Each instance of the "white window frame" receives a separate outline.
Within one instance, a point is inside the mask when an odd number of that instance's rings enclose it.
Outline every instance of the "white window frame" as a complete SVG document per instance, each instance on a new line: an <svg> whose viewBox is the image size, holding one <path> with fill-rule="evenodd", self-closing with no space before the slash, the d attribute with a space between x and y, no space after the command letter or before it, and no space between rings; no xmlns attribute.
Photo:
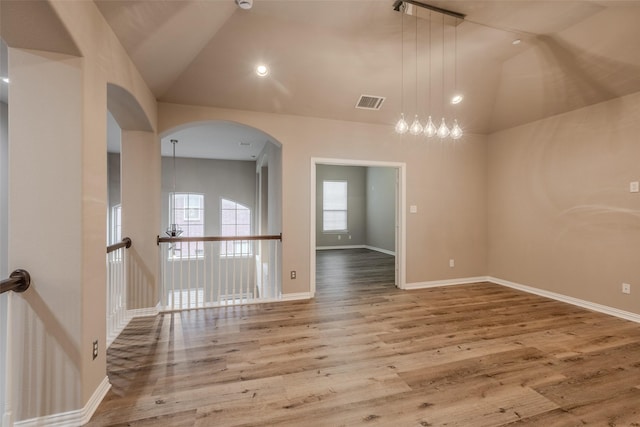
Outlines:
<svg viewBox="0 0 640 427"><path fill-rule="evenodd" d="M122 208L121 204L118 204L111 207L111 227L110 231L111 239L111 244L115 244L121 242L122 238L122 220L121 222L122 214Z"/></svg>
<svg viewBox="0 0 640 427"><path fill-rule="evenodd" d="M171 223L174 217L183 232L179 237L204 237L205 233L205 201L204 194L191 192L171 192L169 195L169 213L168 222ZM199 259L204 258L204 242L178 242L171 245L168 252L168 260ZM185 208L176 209L176 199L180 197L186 198ZM191 197L200 200L197 207L191 207ZM194 234L191 228L200 227L202 228L202 233ZM192 215L195 211L198 215Z"/></svg>
<svg viewBox="0 0 640 427"><path fill-rule="evenodd" d="M220 198L220 235L223 237L234 236L251 235L252 225L252 212L250 208L232 199ZM239 240L235 241L222 241L220 247L220 258L227 258L248 257L253 256L253 246L251 241L247 240ZM249 224L238 224L237 219L239 210L245 210L248 212ZM223 211L231 211L235 211L235 222L231 223L225 223L224 221L225 216ZM248 225L248 234L241 234L237 232L239 226L245 226ZM234 233L226 233L224 230L225 226L233 226L235 231ZM225 202L234 204L234 209L225 208Z"/></svg>
<svg viewBox="0 0 640 427"><path fill-rule="evenodd" d="M346 233L348 232L348 180L323 180L322 192L322 225L323 233L327 234ZM338 201L340 206L330 206L328 209L326 200L327 198L327 184L341 184L344 188L344 200ZM344 213L344 228L327 228L327 219L326 221L327 214L333 214L335 213Z"/></svg>

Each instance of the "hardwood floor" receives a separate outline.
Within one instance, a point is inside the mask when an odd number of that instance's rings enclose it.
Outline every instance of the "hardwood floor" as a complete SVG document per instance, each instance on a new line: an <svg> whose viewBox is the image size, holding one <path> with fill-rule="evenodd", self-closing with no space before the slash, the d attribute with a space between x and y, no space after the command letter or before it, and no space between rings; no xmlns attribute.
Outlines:
<svg viewBox="0 0 640 427"><path fill-rule="evenodd" d="M393 258L374 252L375 262L363 262L366 251L324 251L318 254L317 297L313 300L163 314L156 317L134 319L108 351L108 374L113 386L88 425L235 426L341 426L364 425L399 426L640 426L640 325L496 285L483 283L410 291L397 290L393 285Z"/></svg>

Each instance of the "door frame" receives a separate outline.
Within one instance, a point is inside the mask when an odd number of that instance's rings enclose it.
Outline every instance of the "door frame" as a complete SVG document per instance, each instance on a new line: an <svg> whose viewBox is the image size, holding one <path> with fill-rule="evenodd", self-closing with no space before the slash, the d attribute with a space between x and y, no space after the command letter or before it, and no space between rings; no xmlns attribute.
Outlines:
<svg viewBox="0 0 640 427"><path fill-rule="evenodd" d="M309 288L311 297L315 296L316 288L316 191L317 172L316 168L317 164L343 166L384 167L396 169L396 211L395 256L396 260L395 283L396 287L404 290L406 282L406 207L406 163L396 162L327 158L311 157L310 202L310 284Z"/></svg>

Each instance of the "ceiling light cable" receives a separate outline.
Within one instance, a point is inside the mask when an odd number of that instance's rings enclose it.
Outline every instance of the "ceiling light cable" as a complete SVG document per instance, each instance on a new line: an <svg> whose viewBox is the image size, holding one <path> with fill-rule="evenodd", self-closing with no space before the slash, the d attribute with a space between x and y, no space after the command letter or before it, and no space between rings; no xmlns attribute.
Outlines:
<svg viewBox="0 0 640 427"><path fill-rule="evenodd" d="M444 48L445 38L445 34L444 13L442 16L442 67L442 80L441 84L442 104L442 120L437 132L438 137L442 139L449 137L450 131L445 122L445 117L444 119L445 111L445 95L444 97L445 89L445 70L444 72L445 64L445 55Z"/></svg>
<svg viewBox="0 0 640 427"><path fill-rule="evenodd" d="M417 135L423 132L423 128L418 118L418 18L416 10L415 19L415 117L413 122L410 128L410 133L413 135Z"/></svg>
<svg viewBox="0 0 640 427"><path fill-rule="evenodd" d="M432 11L429 9L428 30L427 45L428 51L428 111L429 112L428 119L424 127L424 133L429 139L437 134L437 129L434 124L432 120L431 112L432 106L432 58L431 28L432 16Z"/></svg>
<svg viewBox="0 0 640 427"><path fill-rule="evenodd" d="M401 78L401 97L400 101L402 111L404 111L404 10L400 10L401 16L401 69L402 73ZM405 113L401 112L401 117L398 121L395 126L395 131L400 134L404 134L408 131L409 127L407 123L404 118L404 114ZM400 5L404 7L404 4Z"/></svg>

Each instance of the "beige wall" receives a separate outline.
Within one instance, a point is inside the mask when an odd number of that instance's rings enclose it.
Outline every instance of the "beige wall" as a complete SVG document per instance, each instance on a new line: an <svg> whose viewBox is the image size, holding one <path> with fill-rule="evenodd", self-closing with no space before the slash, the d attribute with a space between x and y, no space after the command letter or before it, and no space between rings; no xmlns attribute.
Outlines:
<svg viewBox="0 0 640 427"><path fill-rule="evenodd" d="M33 279L32 289L22 295L16 295L14 318L26 328L12 344L15 359L21 364L15 367L14 417L16 421L81 409L106 377L105 248L107 197L106 150L107 82L115 83L132 94L155 127L156 107L154 98L93 2L52 1L51 5L55 13L51 20L53 26L63 25L77 45L82 57L53 54L10 47L11 102L9 120L10 179L9 192L9 270L21 267L30 269ZM34 26L15 22L14 30L26 32L20 40L46 39L52 26ZM99 341L99 357L93 361L91 351L94 338ZM14 2L11 12L31 2ZM149 188L159 188L159 173L157 178ZM20 169L20 164L28 167L26 172Z"/></svg>
<svg viewBox="0 0 640 427"><path fill-rule="evenodd" d="M396 162L404 162L407 166L407 205L418 205L418 214L407 214L407 283L478 276L486 274L486 140L485 136L469 135L455 143L444 144L439 141L429 141L411 136L400 137L394 133L392 125L384 126L313 118L159 103L159 132L163 133L191 122L213 120L231 120L263 130L282 144L283 202L283 271L295 270L299 273L297 279L284 278L283 293L310 292L310 232L316 226L309 223L311 157ZM456 268L449 268L449 258L456 259Z"/></svg>
<svg viewBox="0 0 640 427"><path fill-rule="evenodd" d="M316 240L316 248L367 244L367 213L366 209L367 167L357 166L327 165L320 164L316 165L316 222L315 226ZM347 232L323 232L323 184L324 180L333 181L347 181L347 212Z"/></svg>
<svg viewBox="0 0 640 427"><path fill-rule="evenodd" d="M629 182L640 180L640 120L640 93L490 135L488 147L489 274L495 277L640 314L640 305L637 295L640 291L640 193L629 193ZM621 294L622 281L632 284L632 295Z"/></svg>
<svg viewBox="0 0 640 427"><path fill-rule="evenodd" d="M157 283L159 271L157 237L160 229L160 186L161 168L160 145L154 133L138 131L122 131L122 168L121 173L122 237L130 237L133 243L129 250L127 309L154 308L159 301Z"/></svg>

